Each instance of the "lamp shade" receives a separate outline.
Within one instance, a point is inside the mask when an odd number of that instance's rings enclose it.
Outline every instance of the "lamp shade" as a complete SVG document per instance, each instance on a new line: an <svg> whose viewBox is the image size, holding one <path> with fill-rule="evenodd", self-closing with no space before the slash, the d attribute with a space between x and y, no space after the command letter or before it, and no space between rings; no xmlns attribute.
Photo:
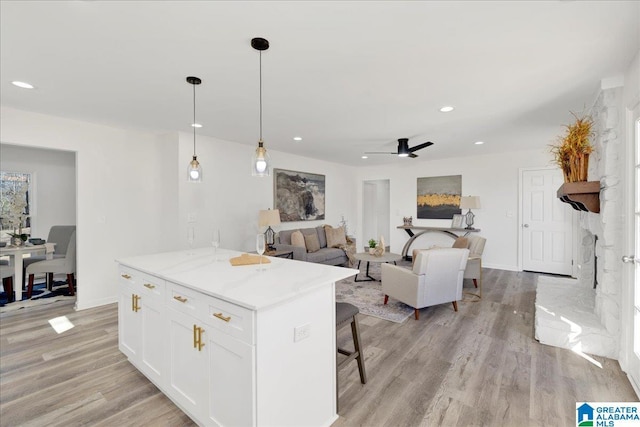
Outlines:
<svg viewBox="0 0 640 427"><path fill-rule="evenodd" d="M277 225L281 224L280 218L280 214L278 209L270 210L259 210L259 227Z"/></svg>
<svg viewBox="0 0 640 427"><path fill-rule="evenodd" d="M479 209L480 207L480 201L478 196L463 196L460 200L460 208L463 209Z"/></svg>

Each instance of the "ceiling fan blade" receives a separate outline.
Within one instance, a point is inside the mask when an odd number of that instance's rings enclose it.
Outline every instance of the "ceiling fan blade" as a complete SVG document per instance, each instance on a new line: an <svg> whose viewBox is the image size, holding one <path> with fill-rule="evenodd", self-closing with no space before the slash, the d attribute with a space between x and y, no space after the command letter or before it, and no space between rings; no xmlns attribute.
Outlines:
<svg viewBox="0 0 640 427"><path fill-rule="evenodd" d="M429 141L415 146L410 148L409 149L410 152L413 152L427 147L433 145L433 144L434 143Z"/></svg>
<svg viewBox="0 0 640 427"><path fill-rule="evenodd" d="M408 157L413 158L415 158L419 156L413 153L410 153Z"/></svg>
<svg viewBox="0 0 640 427"><path fill-rule="evenodd" d="M363 154L390 154L397 155L397 153L395 152L366 152Z"/></svg>

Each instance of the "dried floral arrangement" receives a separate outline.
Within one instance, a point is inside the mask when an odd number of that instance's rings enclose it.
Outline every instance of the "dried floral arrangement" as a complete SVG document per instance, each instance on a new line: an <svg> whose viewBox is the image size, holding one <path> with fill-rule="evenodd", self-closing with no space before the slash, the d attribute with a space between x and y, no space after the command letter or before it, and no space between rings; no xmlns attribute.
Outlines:
<svg viewBox="0 0 640 427"><path fill-rule="evenodd" d="M593 147L591 143L591 139L594 135L592 130L594 123L592 117L588 115L578 116L574 113L571 114L576 118L572 124L563 126L566 128L565 134L559 137L557 143L551 146L551 152L554 156L554 161L563 171L565 182L570 182L587 181L588 162L589 156L593 151Z"/></svg>

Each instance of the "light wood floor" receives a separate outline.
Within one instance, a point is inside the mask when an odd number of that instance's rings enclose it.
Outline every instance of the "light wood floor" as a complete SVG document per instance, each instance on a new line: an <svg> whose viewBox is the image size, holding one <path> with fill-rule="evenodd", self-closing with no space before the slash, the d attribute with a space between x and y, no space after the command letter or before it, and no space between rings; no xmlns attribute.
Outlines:
<svg viewBox="0 0 640 427"><path fill-rule="evenodd" d="M575 426L575 401L636 401L637 397L616 361L594 357L601 367L572 352L539 344L533 338L535 274L485 269L483 299L479 302L462 301L456 314L450 304L423 309L417 322L412 317L401 325L366 316L359 316L369 383L361 386L355 361L339 372L340 418L333 426ZM195 425L131 365L117 349L117 308L114 304L78 312L73 311L73 301L0 314L0 426L190 426ZM59 335L49 326L48 319L65 315L76 327ZM350 340L349 327L339 332L341 346Z"/></svg>

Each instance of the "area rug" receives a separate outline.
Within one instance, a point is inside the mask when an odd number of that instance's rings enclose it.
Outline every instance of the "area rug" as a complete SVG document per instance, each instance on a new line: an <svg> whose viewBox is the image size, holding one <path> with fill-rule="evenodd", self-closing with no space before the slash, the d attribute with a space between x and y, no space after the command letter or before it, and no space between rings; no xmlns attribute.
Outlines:
<svg viewBox="0 0 640 427"><path fill-rule="evenodd" d="M45 282L35 283L31 299L27 299L26 290L23 290L22 301L11 302L7 302L7 296L5 292L0 292L0 312L5 312L36 305L47 304L62 300L71 299L75 299L75 296L70 296L68 286L65 281L54 281L52 287L51 291L47 290Z"/></svg>
<svg viewBox="0 0 640 427"><path fill-rule="evenodd" d="M336 302L347 302L356 306L362 314L375 317L397 323L402 323L410 316L414 313L414 309L403 303L390 298L387 305L384 305L384 297L381 282L377 281L373 281L355 282L355 276L336 282ZM380 278L380 264L376 263L372 263L369 268L369 274L375 278ZM364 277L364 273L366 264L362 263L359 278Z"/></svg>

